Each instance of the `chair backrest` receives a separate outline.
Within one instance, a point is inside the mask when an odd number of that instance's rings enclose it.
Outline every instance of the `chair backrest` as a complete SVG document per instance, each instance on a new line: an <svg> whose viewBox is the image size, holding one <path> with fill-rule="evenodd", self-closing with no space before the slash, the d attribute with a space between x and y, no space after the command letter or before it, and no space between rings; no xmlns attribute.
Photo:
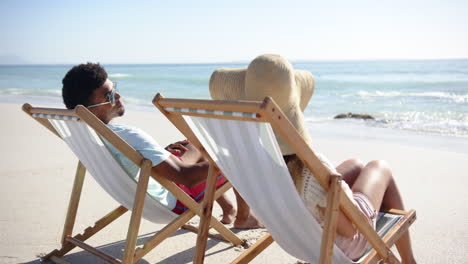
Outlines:
<svg viewBox="0 0 468 264"><path fill-rule="evenodd" d="M52 115L48 114L35 113L31 115L36 118L44 118L48 120L59 135L66 143L101 187L112 197L119 203L128 209L132 211L137 185L135 180L130 176L126 172L114 158L99 136L105 138L105 135L98 135L94 129L77 116ZM148 220L155 223L168 223L177 216L147 194L144 205L143 217ZM105 126L103 123L99 125Z"/></svg>
<svg viewBox="0 0 468 264"><path fill-rule="evenodd" d="M300 259L314 263L319 260L322 235L322 228L307 210L300 198L284 161L272 129L269 123L237 120L217 119L215 111L210 111L213 115L209 117L183 115L183 118L213 160L249 205L271 234L275 241L288 253ZM333 263L352 263L342 252L338 247L334 246ZM246 113L235 113L229 112L229 115L246 116ZM194 111L185 109L187 112Z"/></svg>

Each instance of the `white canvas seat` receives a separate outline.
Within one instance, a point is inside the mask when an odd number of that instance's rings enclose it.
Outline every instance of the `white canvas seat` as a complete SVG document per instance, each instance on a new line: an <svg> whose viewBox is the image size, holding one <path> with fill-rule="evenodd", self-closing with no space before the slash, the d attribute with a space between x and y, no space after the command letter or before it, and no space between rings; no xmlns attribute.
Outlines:
<svg viewBox="0 0 468 264"><path fill-rule="evenodd" d="M188 116L183 117L208 153L246 201L268 230L272 237L282 248L293 256L312 263L319 259L322 234L322 228L308 211L298 194L283 158L271 127L269 123L209 118ZM333 257L333 263L352 263L335 245Z"/></svg>
<svg viewBox="0 0 468 264"><path fill-rule="evenodd" d="M131 211L134 202L137 184L127 173L114 158L96 132L85 123L78 120L62 120L58 117L49 119L53 126L74 153L101 187L120 204ZM155 200L148 193L144 204L143 217L148 220L154 223L168 223L174 219L177 215L163 206L162 204ZM33 117L39 117L39 114L33 114Z"/></svg>

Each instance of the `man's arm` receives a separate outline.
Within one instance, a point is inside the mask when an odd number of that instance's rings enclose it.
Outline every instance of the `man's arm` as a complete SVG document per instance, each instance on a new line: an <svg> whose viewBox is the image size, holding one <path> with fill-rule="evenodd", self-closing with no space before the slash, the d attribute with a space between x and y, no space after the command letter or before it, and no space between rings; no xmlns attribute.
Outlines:
<svg viewBox="0 0 468 264"><path fill-rule="evenodd" d="M193 187L202 182L207 178L208 170L209 166L209 162L205 161L193 164L189 164L182 161L177 157L171 154L166 160L155 166L152 169L153 172L166 178L167 179L179 184L182 184L188 187Z"/></svg>
<svg viewBox="0 0 468 264"><path fill-rule="evenodd" d="M150 136L140 129L123 125L110 125L111 128L145 158L151 160L155 165L152 170L159 175L173 182L184 185L191 188L206 179L209 166L208 162L196 162L200 153L186 141L180 141L170 145L164 149ZM178 156L182 156L183 161L169 153L173 151Z"/></svg>
<svg viewBox="0 0 468 264"><path fill-rule="evenodd" d="M179 141L171 144L165 147L165 149L171 153L176 156L181 157L184 163L192 164L201 162L206 160L198 149L192 144L187 140L182 140L184 141Z"/></svg>

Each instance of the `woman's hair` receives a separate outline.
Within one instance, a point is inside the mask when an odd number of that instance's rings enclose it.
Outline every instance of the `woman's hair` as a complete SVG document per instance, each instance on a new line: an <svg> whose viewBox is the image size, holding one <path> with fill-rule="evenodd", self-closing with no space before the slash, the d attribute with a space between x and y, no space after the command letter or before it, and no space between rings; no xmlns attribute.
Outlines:
<svg viewBox="0 0 468 264"><path fill-rule="evenodd" d="M88 62L88 63L75 66L67 72L65 76L62 81L63 86L62 89L62 95L64 103L68 109L74 109L78 105L88 105L88 101L93 92L98 88L102 86L108 77L107 73L103 67L97 63L92 63Z"/></svg>
<svg viewBox="0 0 468 264"><path fill-rule="evenodd" d="M304 167L304 163L300 160L296 154L290 154L292 155L287 155L283 156L285 162L288 168L290 174L292 178L297 190L300 190L302 187L302 172Z"/></svg>

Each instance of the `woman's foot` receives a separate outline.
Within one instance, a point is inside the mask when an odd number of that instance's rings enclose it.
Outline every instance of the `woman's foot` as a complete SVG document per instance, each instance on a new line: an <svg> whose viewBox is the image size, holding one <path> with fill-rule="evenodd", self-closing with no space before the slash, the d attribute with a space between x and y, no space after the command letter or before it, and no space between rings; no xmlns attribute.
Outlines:
<svg viewBox="0 0 468 264"><path fill-rule="evenodd" d="M251 214L246 218L241 218L237 217L233 225L235 227L233 228L242 229L249 229L264 228L263 224L252 214Z"/></svg>

